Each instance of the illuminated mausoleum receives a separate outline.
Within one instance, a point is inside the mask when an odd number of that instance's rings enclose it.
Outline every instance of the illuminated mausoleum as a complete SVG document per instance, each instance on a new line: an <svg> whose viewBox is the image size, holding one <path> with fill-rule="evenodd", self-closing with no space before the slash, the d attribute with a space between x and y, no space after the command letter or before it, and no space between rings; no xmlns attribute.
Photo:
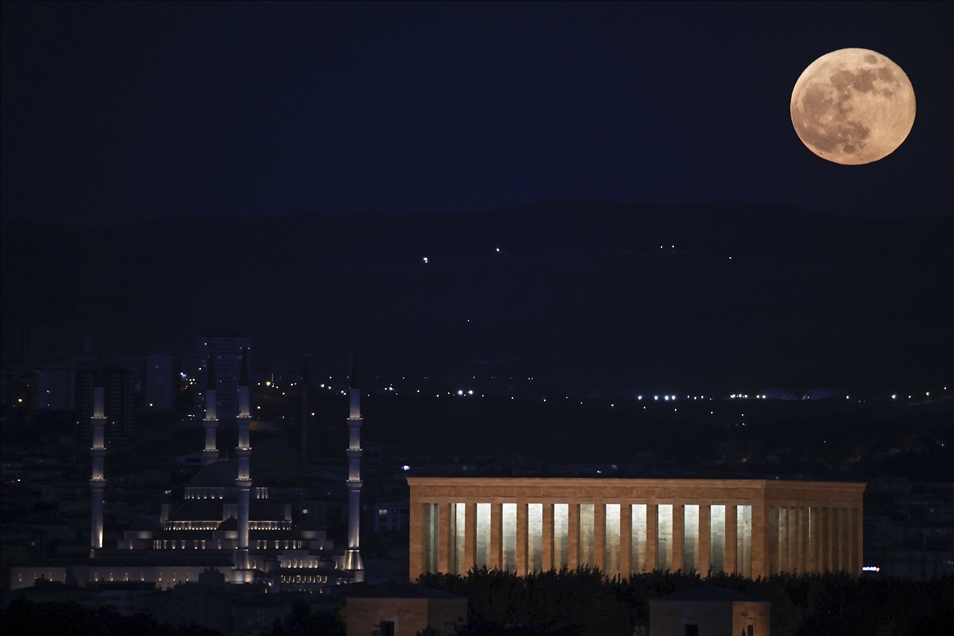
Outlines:
<svg viewBox="0 0 954 636"><path fill-rule="evenodd" d="M739 573L752 578L782 572L846 571L856 575L861 574L864 483L811 482L768 480L534 478L408 478L410 489L410 581L427 572L465 573L475 566L508 570L520 575L559 568L597 567L609 577L656 570Z"/></svg>

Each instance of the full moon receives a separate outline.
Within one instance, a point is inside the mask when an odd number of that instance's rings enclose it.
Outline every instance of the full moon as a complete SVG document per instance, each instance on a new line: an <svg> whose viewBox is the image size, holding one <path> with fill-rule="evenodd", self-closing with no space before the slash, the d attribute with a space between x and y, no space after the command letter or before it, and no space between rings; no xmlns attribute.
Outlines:
<svg viewBox="0 0 954 636"><path fill-rule="evenodd" d="M880 160L893 152L904 142L913 125L916 109L914 92L910 80L898 65L883 55L867 49L849 48L829 53L819 58L806 68L797 81L793 90L790 107L792 123L801 141L819 157L842 165L860 165Z"/></svg>

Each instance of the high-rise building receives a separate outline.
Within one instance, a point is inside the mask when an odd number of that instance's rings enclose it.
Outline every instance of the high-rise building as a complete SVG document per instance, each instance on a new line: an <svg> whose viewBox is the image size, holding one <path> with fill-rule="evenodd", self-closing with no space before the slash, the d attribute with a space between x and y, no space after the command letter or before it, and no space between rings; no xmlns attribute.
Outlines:
<svg viewBox="0 0 954 636"><path fill-rule="evenodd" d="M179 365L177 359L167 354L152 354L143 358L142 380L142 407L149 410L172 410L179 381L177 374Z"/></svg>
<svg viewBox="0 0 954 636"><path fill-rule="evenodd" d="M77 419L82 435L87 436L91 434L91 420L94 410L94 389L98 373L102 376L100 386L104 389L105 435L107 441L123 438L127 439L133 437L136 432L135 414L136 410L136 394L133 375L130 371L120 367L111 365L99 365L99 369L78 370L76 374L76 398Z"/></svg>
<svg viewBox="0 0 954 636"><path fill-rule="evenodd" d="M194 343L194 363L196 371L197 387L206 387L208 379L208 367L210 359L214 365L214 376L216 380L216 395L217 403L215 411L219 419L231 419L237 417L239 410L239 382L242 364L243 351L247 351L249 367L253 367L253 343L250 337L196 337ZM207 408L205 402L205 391L195 391L195 408L197 412L205 412Z"/></svg>
<svg viewBox="0 0 954 636"><path fill-rule="evenodd" d="M38 409L71 411L75 408L76 376L75 364L69 363L65 364L51 363L42 368L37 368L35 387L36 395L34 403Z"/></svg>

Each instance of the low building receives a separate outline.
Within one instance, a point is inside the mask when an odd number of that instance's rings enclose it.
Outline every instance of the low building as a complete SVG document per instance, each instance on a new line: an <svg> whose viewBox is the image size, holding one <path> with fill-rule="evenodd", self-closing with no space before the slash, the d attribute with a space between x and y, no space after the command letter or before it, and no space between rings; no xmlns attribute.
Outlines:
<svg viewBox="0 0 954 636"><path fill-rule="evenodd" d="M650 616L649 636L770 636L770 602L743 593L712 585L698 587L649 600Z"/></svg>
<svg viewBox="0 0 954 636"><path fill-rule="evenodd" d="M443 591L414 584L387 584L378 586L369 586L349 591L346 596L347 636L363 636L374 633L383 636L412 636L428 628L445 635L456 634L456 627L466 625L467 609L467 598Z"/></svg>

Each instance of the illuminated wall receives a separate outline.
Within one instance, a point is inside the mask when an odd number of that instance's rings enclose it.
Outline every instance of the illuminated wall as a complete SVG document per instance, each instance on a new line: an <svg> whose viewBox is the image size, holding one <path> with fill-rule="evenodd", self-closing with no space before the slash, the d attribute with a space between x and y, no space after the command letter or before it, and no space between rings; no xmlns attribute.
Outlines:
<svg viewBox="0 0 954 636"><path fill-rule="evenodd" d="M410 580L425 572L465 573L475 566L511 570L520 575L559 568L598 567L609 577L662 569L740 573L753 578L786 571L815 572L842 570L858 575L861 568L864 483L792 482L769 480L563 479L506 478L409 478L410 492Z"/></svg>

